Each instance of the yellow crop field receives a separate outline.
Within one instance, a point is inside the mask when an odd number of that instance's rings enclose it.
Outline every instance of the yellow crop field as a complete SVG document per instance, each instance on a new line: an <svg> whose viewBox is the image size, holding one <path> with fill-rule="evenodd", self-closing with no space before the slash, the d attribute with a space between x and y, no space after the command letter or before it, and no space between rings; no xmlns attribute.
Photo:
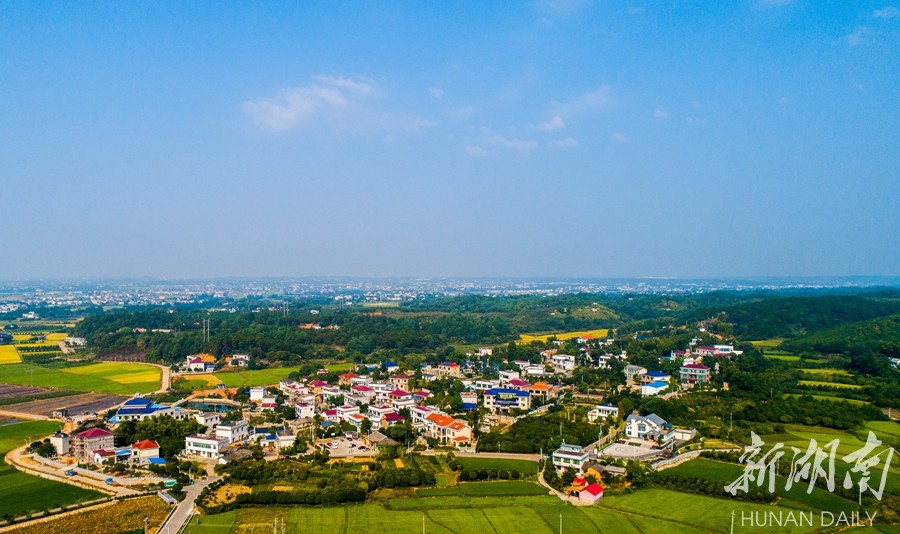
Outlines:
<svg viewBox="0 0 900 534"><path fill-rule="evenodd" d="M49 342L55 342L57 343L64 340L68 337L66 333L51 333L46 335L46 340Z"/></svg>
<svg viewBox="0 0 900 534"><path fill-rule="evenodd" d="M13 334L12 336L14 341L20 342L21 341L27 341L33 337L31 334Z"/></svg>
<svg viewBox="0 0 900 534"><path fill-rule="evenodd" d="M214 386L223 382L219 377L209 374L192 374L188 376L190 380L200 380L204 381L211 386Z"/></svg>
<svg viewBox="0 0 900 534"><path fill-rule="evenodd" d="M159 385L161 378L161 370L153 366L132 363L112 362L103 362L95 364L65 369L67 373L98 378L121 384L154 384Z"/></svg>
<svg viewBox="0 0 900 534"><path fill-rule="evenodd" d="M520 335L520 343L529 343L533 341L538 341L546 343L552 336L560 340L567 340L582 337L589 335L595 338L602 338L608 336L609 332L609 329L593 329L595 330L576 331L557 333L553 333L537 335L523 334Z"/></svg>
<svg viewBox="0 0 900 534"><path fill-rule="evenodd" d="M10 345L0 345L0 365L5 364L21 363L21 359L19 355L14 346Z"/></svg>

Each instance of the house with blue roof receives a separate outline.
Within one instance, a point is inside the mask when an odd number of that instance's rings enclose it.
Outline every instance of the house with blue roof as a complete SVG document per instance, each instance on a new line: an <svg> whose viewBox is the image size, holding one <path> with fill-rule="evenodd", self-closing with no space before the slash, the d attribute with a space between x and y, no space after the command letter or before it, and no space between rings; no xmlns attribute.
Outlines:
<svg viewBox="0 0 900 534"><path fill-rule="evenodd" d="M658 381L654 381L656 382L646 383L641 385L641 393L643 397L650 396L654 396L659 394L667 390L669 386L669 382Z"/></svg>
<svg viewBox="0 0 900 534"><path fill-rule="evenodd" d="M493 413L507 413L513 409L524 410L526 411L530 409L530 402L531 396L530 392L506 388L493 388L483 392L484 402L484 407Z"/></svg>
<svg viewBox="0 0 900 534"><path fill-rule="evenodd" d="M116 424L129 420L140 421L147 418L167 415L179 420L187 418L190 414L178 407L174 407L162 404L158 404L149 399L141 397L134 397L121 404L117 410L115 415L108 420L109 423Z"/></svg>

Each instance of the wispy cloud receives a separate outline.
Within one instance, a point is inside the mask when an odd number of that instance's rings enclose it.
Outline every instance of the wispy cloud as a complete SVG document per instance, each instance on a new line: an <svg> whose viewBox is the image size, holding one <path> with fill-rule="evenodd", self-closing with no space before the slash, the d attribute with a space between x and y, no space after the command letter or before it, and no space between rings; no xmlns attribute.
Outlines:
<svg viewBox="0 0 900 534"><path fill-rule="evenodd" d="M625 143L629 141L628 137L623 134L619 132L613 132L615 133L611 134L611 139L616 142L623 143Z"/></svg>
<svg viewBox="0 0 900 534"><path fill-rule="evenodd" d="M885 6L885 7L878 9L873 12L873 16L877 18L888 19L896 18L900 18L900 9L894 6Z"/></svg>
<svg viewBox="0 0 900 534"><path fill-rule="evenodd" d="M609 106L612 102L612 88L609 86L602 86L596 90L582 94L569 101L561 102L555 101L551 103L551 108L554 109L556 115L564 118L569 117L593 110L603 109Z"/></svg>
<svg viewBox="0 0 900 534"><path fill-rule="evenodd" d="M488 152L483 148L479 146L473 145L467 145L464 150L469 154L474 156L483 157L487 156Z"/></svg>
<svg viewBox="0 0 900 534"><path fill-rule="evenodd" d="M659 120L664 120L668 118L669 116L669 112L662 107L663 106L658 105L655 110L654 113L654 117Z"/></svg>
<svg viewBox="0 0 900 534"><path fill-rule="evenodd" d="M636 6L632 6L627 8L627 12L632 15L642 15L646 13L646 12L645 8Z"/></svg>
<svg viewBox="0 0 900 534"><path fill-rule="evenodd" d="M794 1L792 0L759 0L757 5L764 6L782 6L790 4Z"/></svg>
<svg viewBox="0 0 900 534"><path fill-rule="evenodd" d="M564 129L566 125L564 119L558 115L554 115L550 120L542 124L532 125L528 128L533 131L552 131Z"/></svg>
<svg viewBox="0 0 900 534"><path fill-rule="evenodd" d="M568 149L577 148L580 146L580 142L577 139L569 137L569 138L551 141L547 143L550 147L562 149Z"/></svg>
<svg viewBox="0 0 900 534"><path fill-rule="evenodd" d="M505 148L517 151L529 151L538 147L537 141L505 136L495 132L486 127L481 129L481 134L478 140L478 144L482 146L493 146Z"/></svg>
<svg viewBox="0 0 900 534"><path fill-rule="evenodd" d="M849 45L854 46L858 45L862 43L865 37L869 32L868 28L864 26L860 25L855 28L853 32L845 36L845 40Z"/></svg>
<svg viewBox="0 0 900 534"><path fill-rule="evenodd" d="M432 87L428 89L428 90L432 97L439 98L444 96L444 91L440 88L436 87Z"/></svg>
<svg viewBox="0 0 900 534"><path fill-rule="evenodd" d="M378 87L371 82L330 75L317 75L312 83L282 90L272 96L248 100L243 103L243 109L253 123L263 130L273 133L284 133L300 127L327 127L335 130L352 131L359 133L384 133L388 131L416 131L434 125L430 121L413 114L376 110L372 104L374 96L379 94Z"/></svg>

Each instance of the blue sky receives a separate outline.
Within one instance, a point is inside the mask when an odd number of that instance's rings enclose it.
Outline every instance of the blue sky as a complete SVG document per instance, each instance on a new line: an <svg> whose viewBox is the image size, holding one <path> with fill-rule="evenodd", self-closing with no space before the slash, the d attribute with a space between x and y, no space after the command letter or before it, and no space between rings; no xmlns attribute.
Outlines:
<svg viewBox="0 0 900 534"><path fill-rule="evenodd" d="M900 274L900 5L895 2L734 1L629 3L551 0L534 2L50 3L0 2L0 224L3 230L0 278L161 276L165 277L350 275L369 276L708 276Z"/></svg>

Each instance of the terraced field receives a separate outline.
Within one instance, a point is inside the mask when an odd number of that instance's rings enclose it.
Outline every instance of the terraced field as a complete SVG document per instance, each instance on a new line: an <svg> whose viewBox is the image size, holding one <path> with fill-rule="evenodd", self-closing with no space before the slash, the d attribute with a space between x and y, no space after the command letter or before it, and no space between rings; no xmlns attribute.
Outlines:
<svg viewBox="0 0 900 534"><path fill-rule="evenodd" d="M368 503L337 507L277 507L249 508L212 516L196 516L186 530L195 533L265 534L272 531L274 520L285 521L285 531L309 534L331 534L337 532L351 532L361 534L412 533L425 531L430 534L554 534L558 532L611 532L629 534L656 532L676 533L728 532L732 513L768 512L773 506L652 489L638 491L629 495L604 497L597 506L575 507L550 496L496 497L441 497L390 499L382 503ZM760 532L749 527L743 528L736 524L735 533ZM787 529L783 532L811 532L809 528Z"/></svg>

